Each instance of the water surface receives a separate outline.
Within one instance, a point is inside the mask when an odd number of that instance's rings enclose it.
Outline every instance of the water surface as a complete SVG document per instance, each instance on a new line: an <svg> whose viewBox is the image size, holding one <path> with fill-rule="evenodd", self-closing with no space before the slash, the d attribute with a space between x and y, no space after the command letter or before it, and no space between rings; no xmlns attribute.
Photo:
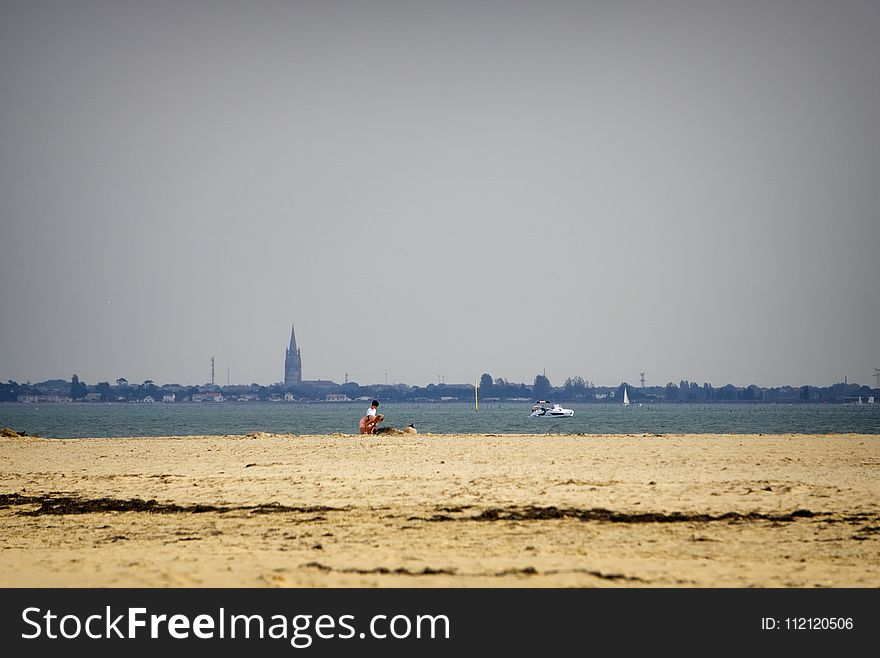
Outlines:
<svg viewBox="0 0 880 658"><path fill-rule="evenodd" d="M379 409L386 417L385 425L400 428L413 422L420 432L441 433L585 433L589 434L698 433L880 433L880 405L688 404L660 404L623 406L606 404L565 404L576 411L573 418L533 419L528 417L531 403L482 403L477 413L471 403L384 403ZM153 403L36 404L0 403L0 426L43 436L61 438L86 437L244 434L257 431L299 434L357 433L357 424L367 405L363 403Z"/></svg>

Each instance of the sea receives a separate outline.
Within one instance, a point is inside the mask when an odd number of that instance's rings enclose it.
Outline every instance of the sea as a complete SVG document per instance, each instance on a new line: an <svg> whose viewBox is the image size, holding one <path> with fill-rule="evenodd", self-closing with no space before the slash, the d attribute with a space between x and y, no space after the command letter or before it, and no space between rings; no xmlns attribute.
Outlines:
<svg viewBox="0 0 880 658"><path fill-rule="evenodd" d="M400 429L412 423L420 433L494 434L498 433L553 434L637 434L702 433L757 434L785 433L806 434L856 433L880 434L880 404L633 404L629 406L596 403L562 405L575 411L571 418L529 418L531 402L482 403L476 411L473 403L388 403L379 406L385 418L383 425ZM302 435L358 432L358 421L366 410L366 403L207 402L199 403L0 403L0 426L39 436L57 438L216 435L238 435L260 432Z"/></svg>

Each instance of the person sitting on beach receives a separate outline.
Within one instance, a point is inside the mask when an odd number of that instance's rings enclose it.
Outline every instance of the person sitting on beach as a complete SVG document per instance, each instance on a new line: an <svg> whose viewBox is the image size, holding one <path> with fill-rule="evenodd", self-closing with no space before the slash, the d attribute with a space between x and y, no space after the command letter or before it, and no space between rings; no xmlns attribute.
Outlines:
<svg viewBox="0 0 880 658"><path fill-rule="evenodd" d="M372 434L379 422L385 418L378 414L379 403L377 400L373 400L365 415L359 420L359 429L361 434Z"/></svg>
<svg viewBox="0 0 880 658"><path fill-rule="evenodd" d="M376 420L370 420L371 417L367 416L362 417L359 423L360 434L375 434L379 433L379 430L384 428L377 428L378 424L384 420L384 416L381 414L377 414L374 418Z"/></svg>

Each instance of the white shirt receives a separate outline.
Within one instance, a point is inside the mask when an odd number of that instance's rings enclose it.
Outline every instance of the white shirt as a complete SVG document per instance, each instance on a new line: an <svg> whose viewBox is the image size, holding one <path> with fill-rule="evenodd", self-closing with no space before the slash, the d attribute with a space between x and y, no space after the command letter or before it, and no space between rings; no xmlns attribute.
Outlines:
<svg viewBox="0 0 880 658"><path fill-rule="evenodd" d="M377 414L377 408L375 408L371 406L371 408L370 406L365 414L369 417L375 417Z"/></svg>

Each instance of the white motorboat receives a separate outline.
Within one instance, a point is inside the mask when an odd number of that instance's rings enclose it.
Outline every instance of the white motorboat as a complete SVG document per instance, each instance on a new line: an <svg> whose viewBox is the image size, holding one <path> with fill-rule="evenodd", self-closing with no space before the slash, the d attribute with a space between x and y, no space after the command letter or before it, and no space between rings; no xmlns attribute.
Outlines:
<svg viewBox="0 0 880 658"><path fill-rule="evenodd" d="M532 408L530 415L533 418L570 417L574 415L574 411L570 409L566 409L557 404L542 400L535 404Z"/></svg>

